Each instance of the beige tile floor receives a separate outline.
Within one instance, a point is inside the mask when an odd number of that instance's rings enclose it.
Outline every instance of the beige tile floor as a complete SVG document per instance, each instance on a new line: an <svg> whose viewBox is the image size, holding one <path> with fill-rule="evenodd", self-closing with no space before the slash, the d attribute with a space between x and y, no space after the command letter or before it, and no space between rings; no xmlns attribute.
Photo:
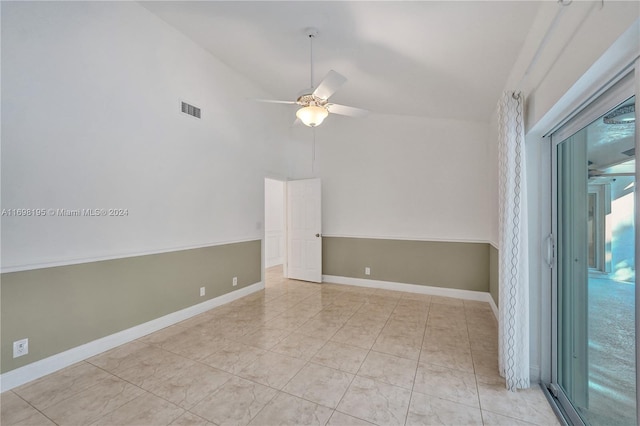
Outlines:
<svg viewBox="0 0 640 426"><path fill-rule="evenodd" d="M489 304L391 291L325 284L312 284L283 279L278 268L267 270L266 289L99 355L1 395L1 425L266 425L285 424L308 425L419 425L426 424L529 425L557 425L557 420L539 388L510 393L497 373L497 324Z"/></svg>

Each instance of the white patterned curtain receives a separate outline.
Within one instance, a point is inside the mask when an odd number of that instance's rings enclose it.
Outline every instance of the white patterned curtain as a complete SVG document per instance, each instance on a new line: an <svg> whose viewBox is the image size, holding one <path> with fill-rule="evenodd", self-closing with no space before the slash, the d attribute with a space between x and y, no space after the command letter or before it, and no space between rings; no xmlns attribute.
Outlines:
<svg viewBox="0 0 640 426"><path fill-rule="evenodd" d="M524 126L523 111L523 97L522 93L506 92L501 98L498 108L499 130L499 368L509 390L528 388L530 384L529 347L529 303L528 244Z"/></svg>

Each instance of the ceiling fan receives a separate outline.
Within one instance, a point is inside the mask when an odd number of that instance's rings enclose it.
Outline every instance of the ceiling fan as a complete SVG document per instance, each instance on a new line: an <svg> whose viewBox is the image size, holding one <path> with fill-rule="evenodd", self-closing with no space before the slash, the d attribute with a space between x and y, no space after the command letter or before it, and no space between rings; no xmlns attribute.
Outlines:
<svg viewBox="0 0 640 426"><path fill-rule="evenodd" d="M311 88L303 90L299 95L295 101L270 100L266 99L254 99L259 102L287 104L297 105L301 106L296 113L296 122L300 121L307 126L314 127L320 125L329 113L359 118L367 115L368 111L363 109L337 104L329 102L329 98L348 80L336 71L330 70L320 83L314 88L313 57L313 40L318 34L318 30L314 28L308 28L304 31L310 41L310 80Z"/></svg>

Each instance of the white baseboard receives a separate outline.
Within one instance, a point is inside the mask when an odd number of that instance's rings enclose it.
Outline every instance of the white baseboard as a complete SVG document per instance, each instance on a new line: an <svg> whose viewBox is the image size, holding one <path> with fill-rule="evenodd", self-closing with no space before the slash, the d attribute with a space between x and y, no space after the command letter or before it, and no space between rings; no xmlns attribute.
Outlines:
<svg viewBox="0 0 640 426"><path fill-rule="evenodd" d="M490 294L489 301L489 303L493 311L495 317L499 322L499 309L495 303L494 299L493 299Z"/></svg>
<svg viewBox="0 0 640 426"><path fill-rule="evenodd" d="M101 353L192 317L260 290L264 289L264 282L259 282L243 288L169 314L133 327L93 341L10 371L0 375L0 391L4 392L24 384Z"/></svg>
<svg viewBox="0 0 640 426"><path fill-rule="evenodd" d="M487 302L491 303L493 300L489 292L484 292L427 286L366 279L326 275L322 275L323 282L338 284L352 285L356 286L374 288L407 292L455 298L469 300Z"/></svg>

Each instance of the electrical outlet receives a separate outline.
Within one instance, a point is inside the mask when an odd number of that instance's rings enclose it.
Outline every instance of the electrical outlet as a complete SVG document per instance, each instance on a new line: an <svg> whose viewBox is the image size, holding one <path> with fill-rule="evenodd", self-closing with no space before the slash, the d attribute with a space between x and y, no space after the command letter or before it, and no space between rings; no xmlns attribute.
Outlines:
<svg viewBox="0 0 640 426"><path fill-rule="evenodd" d="M26 338L21 340L13 342L13 358L16 358L28 354L28 338Z"/></svg>
<svg viewBox="0 0 640 426"><path fill-rule="evenodd" d="M201 298L203 296L205 296L205 287L200 287L200 294Z"/></svg>
<svg viewBox="0 0 640 426"><path fill-rule="evenodd" d="M232 286L237 286L238 282L237 277L233 277L232 284Z"/></svg>
<svg viewBox="0 0 640 426"><path fill-rule="evenodd" d="M370 275L371 273L370 267L365 267L365 275Z"/></svg>

